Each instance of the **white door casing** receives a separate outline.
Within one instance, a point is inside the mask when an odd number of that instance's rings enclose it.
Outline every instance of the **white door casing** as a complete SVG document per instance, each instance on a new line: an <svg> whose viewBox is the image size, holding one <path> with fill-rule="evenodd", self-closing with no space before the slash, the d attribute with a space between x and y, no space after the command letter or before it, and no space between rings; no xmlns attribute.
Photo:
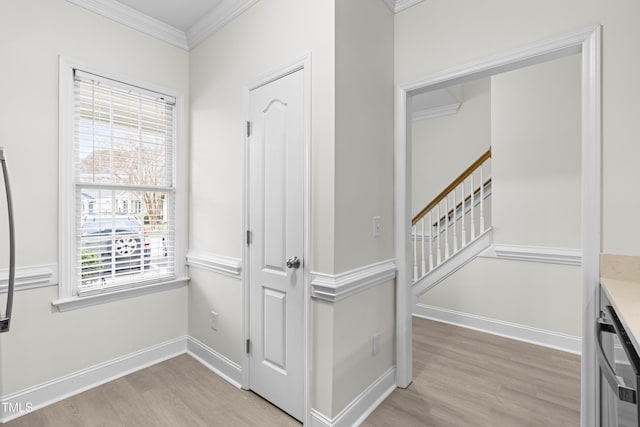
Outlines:
<svg viewBox="0 0 640 427"><path fill-rule="evenodd" d="M305 324L304 259L305 254L304 227L305 178L304 87L304 70L298 70L250 91L249 98L248 175L248 228L250 232L250 243L247 250L249 298L249 388L301 421L304 411ZM296 267L296 257L300 263Z"/></svg>
<svg viewBox="0 0 640 427"><path fill-rule="evenodd" d="M474 63L452 68L413 82L397 85L396 102L395 172L396 254L398 270L396 294L397 382L398 387L407 387L412 380L411 331L411 316L413 305L410 277L410 239L411 207L410 203L411 185L411 97L420 93L511 70L576 53L582 53L582 278L582 325L583 331L581 373L581 427L594 427L598 425L599 415L599 373L595 356L595 343L592 329L596 319L599 302L598 294L599 278L599 256L602 244L602 208L601 204L602 176L601 46L601 26L595 26L548 41L535 44Z"/></svg>

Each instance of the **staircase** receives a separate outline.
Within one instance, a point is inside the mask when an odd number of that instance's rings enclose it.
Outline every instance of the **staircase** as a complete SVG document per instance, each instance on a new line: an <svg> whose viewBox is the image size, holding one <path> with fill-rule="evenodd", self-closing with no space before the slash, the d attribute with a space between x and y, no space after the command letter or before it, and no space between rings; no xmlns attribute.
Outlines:
<svg viewBox="0 0 640 427"><path fill-rule="evenodd" d="M491 225L490 206L492 184L491 175L491 148L473 163L412 219L413 271L412 292L415 298L426 292L473 259L492 244L493 237Z"/></svg>

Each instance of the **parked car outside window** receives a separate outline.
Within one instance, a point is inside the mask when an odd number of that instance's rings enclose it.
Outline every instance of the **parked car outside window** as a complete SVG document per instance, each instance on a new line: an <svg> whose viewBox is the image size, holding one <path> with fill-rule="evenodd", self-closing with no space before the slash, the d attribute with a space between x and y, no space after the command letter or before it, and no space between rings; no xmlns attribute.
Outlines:
<svg viewBox="0 0 640 427"><path fill-rule="evenodd" d="M150 246L146 238L143 225L135 216L119 215L106 215L102 216L88 215L82 218L81 229L82 269L82 281L86 283L101 276L114 275L135 270L148 269L150 264Z"/></svg>

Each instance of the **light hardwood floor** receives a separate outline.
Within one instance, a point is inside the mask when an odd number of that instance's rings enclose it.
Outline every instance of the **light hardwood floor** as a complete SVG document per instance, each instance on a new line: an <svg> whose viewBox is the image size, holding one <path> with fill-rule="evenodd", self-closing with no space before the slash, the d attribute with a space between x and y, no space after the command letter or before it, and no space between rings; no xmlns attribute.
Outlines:
<svg viewBox="0 0 640 427"><path fill-rule="evenodd" d="M414 317L414 382L406 389L396 389L365 421L362 426L411 426L460 427L468 426L515 427L533 426L548 427L579 426L580 360L578 356ZM134 426L301 426L298 422L253 393L237 389L210 371L188 355L182 355L59 402L5 424L11 427Z"/></svg>
<svg viewBox="0 0 640 427"><path fill-rule="evenodd" d="M126 376L31 413L5 424L11 427L46 427L129 426L133 427L230 426L301 426L298 422L253 393L239 390L209 370L190 356L185 354Z"/></svg>
<svg viewBox="0 0 640 427"><path fill-rule="evenodd" d="M530 426L551 427L580 426L580 357L542 347L419 318L413 318L414 382L406 389L396 389L373 413L362 426L446 426L519 427Z"/></svg>

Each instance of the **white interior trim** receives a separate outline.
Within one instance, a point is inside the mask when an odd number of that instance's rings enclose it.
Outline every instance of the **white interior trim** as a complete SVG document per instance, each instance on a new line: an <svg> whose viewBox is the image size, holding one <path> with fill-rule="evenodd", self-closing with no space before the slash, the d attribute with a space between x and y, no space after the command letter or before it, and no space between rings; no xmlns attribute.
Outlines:
<svg viewBox="0 0 640 427"><path fill-rule="evenodd" d="M187 277L183 277L161 282L144 285L137 285L130 288L116 290L98 294L79 297L74 297L62 298L52 301L52 306L57 308L61 312L79 309L92 306L121 300L182 287L187 285L190 279Z"/></svg>
<svg viewBox="0 0 640 427"><path fill-rule="evenodd" d="M418 111L414 111L411 118L415 121L431 119L457 113L461 104L460 102L447 105Z"/></svg>
<svg viewBox="0 0 640 427"><path fill-rule="evenodd" d="M205 251L189 250L186 256L187 260L187 264L189 267L202 269L213 272L233 277L240 278L242 273L242 260L240 259L218 255Z"/></svg>
<svg viewBox="0 0 640 427"><path fill-rule="evenodd" d="M304 384L303 425L309 425L311 421L311 412L312 362L311 339L312 335L310 286L311 280L311 265L308 261L313 259L311 240L311 221L312 203L311 198L312 184L311 180L312 172L312 134L311 130L312 118L312 55L310 51L305 55L280 68L271 71L257 78L245 87L244 94L243 107L245 122L249 120L249 104L250 91L258 88L297 71L303 70L304 110L304 206L303 222L304 252L302 256L302 271L304 291L303 302L304 333L303 342L303 378ZM243 249L242 265L249 266L249 248L245 240L245 232L248 228L249 220L249 140L245 131L244 158L244 181L242 245ZM249 273L243 275L243 342L250 338L250 310ZM242 361L242 387L249 390L249 362L248 355L244 353Z"/></svg>
<svg viewBox="0 0 640 427"><path fill-rule="evenodd" d="M430 305L419 303L414 308L414 316L420 317L471 329L487 333L554 349L574 354L581 355L581 338L576 336L561 333L509 322L468 313L460 312Z"/></svg>
<svg viewBox="0 0 640 427"><path fill-rule="evenodd" d="M58 267L56 263L42 265L18 268L16 269L15 280L15 291L39 288L41 287L56 286L58 283ZM0 273L0 293L4 293L7 292L8 284L8 270L2 270Z"/></svg>
<svg viewBox="0 0 640 427"><path fill-rule="evenodd" d="M418 297L444 280L477 257L478 254L490 247L493 240L493 228L490 227L472 241L438 265L425 275L412 284L412 292L415 297Z"/></svg>
<svg viewBox="0 0 640 427"><path fill-rule="evenodd" d="M140 12L115 0L66 0L69 2L105 17L175 46L188 51L187 37L184 32L174 27Z"/></svg>
<svg viewBox="0 0 640 427"><path fill-rule="evenodd" d="M425 0L382 0L389 8L393 13L397 13L417 4L422 2Z"/></svg>
<svg viewBox="0 0 640 427"><path fill-rule="evenodd" d="M193 357L205 366L237 388L241 388L242 374L242 367L238 364L229 359L193 337L189 336L187 343L187 353Z"/></svg>
<svg viewBox="0 0 640 427"><path fill-rule="evenodd" d="M186 37L188 49L192 49L240 15L259 0L222 0L211 12L205 15L190 28L186 32Z"/></svg>
<svg viewBox="0 0 640 427"><path fill-rule="evenodd" d="M0 397L0 423L5 423L29 412L46 406L131 373L187 352L187 337L183 336L122 356L29 388ZM12 406L17 407L21 410L17 411L6 411Z"/></svg>
<svg viewBox="0 0 640 427"><path fill-rule="evenodd" d="M240 388L240 383L242 375L241 366L215 351L191 336L183 336L107 361L19 391L5 395L0 397L0 423L4 423L36 410L142 369L180 355L186 353L236 387Z"/></svg>
<svg viewBox="0 0 640 427"><path fill-rule="evenodd" d="M166 23L149 16L115 0L66 0L71 3L158 39L185 50L190 50L212 35L233 20L259 0L220 0L214 9L200 18L195 24L185 32Z"/></svg>
<svg viewBox="0 0 640 427"><path fill-rule="evenodd" d="M359 292L395 278L396 274L396 266L394 260L387 260L345 272L336 275L312 272L311 287L311 297L331 302L335 302Z"/></svg>
<svg viewBox="0 0 640 427"><path fill-rule="evenodd" d="M495 243L478 255L479 257L503 259L522 261L569 265L578 266L582 265L582 249L547 247L516 245L497 244Z"/></svg>
<svg viewBox="0 0 640 427"><path fill-rule="evenodd" d="M314 409L311 409L311 427L345 427L358 426L396 389L395 379L396 373L395 368L390 368L361 393L335 417L331 418Z"/></svg>
<svg viewBox="0 0 640 427"><path fill-rule="evenodd" d="M601 249L601 167L602 127L601 94L601 26L592 27L499 55L489 57L481 61L449 69L420 80L399 85L397 90L395 164L396 210L396 255L398 266L396 321L398 386L405 387L411 382L411 314L412 310L411 295L406 289L410 287L411 257L410 199L411 189L411 140L410 101L412 96L426 91L438 89L576 53L582 53L582 213L583 331L582 350L581 427L596 427L599 414L597 365L591 329L595 321L598 306L599 256Z"/></svg>

